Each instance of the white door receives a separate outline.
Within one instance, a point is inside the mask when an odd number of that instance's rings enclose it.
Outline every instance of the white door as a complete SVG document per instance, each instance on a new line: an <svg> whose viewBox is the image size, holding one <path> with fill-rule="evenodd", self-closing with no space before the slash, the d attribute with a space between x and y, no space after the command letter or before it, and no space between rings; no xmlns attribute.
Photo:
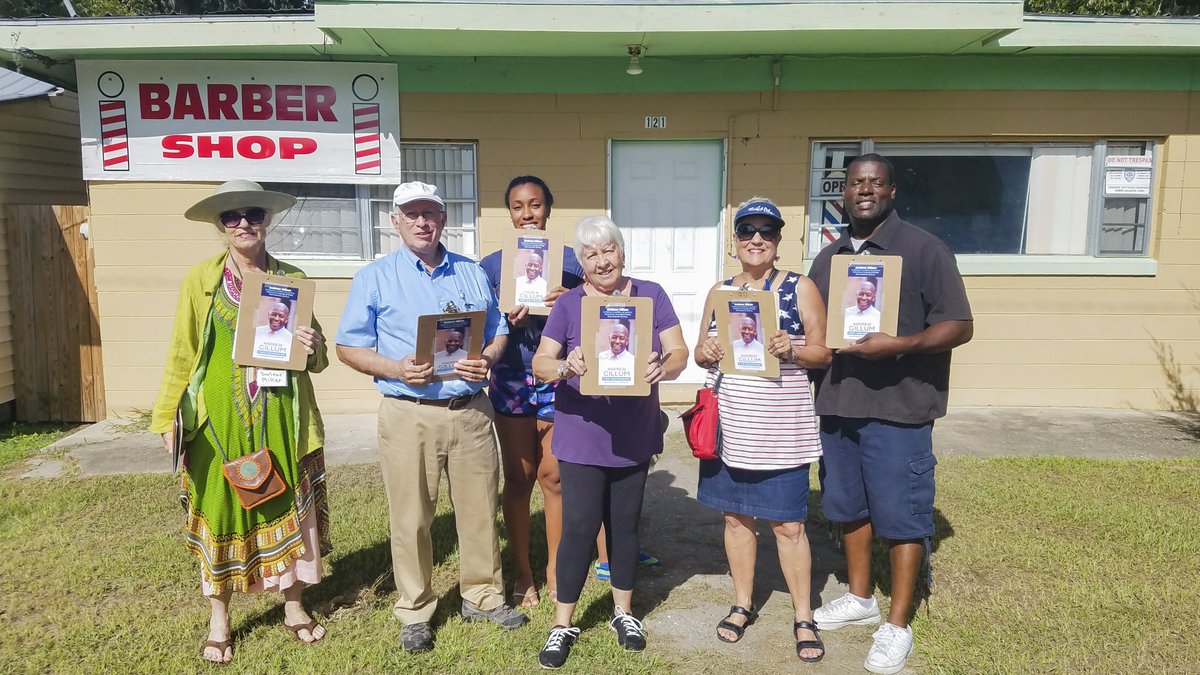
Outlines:
<svg viewBox="0 0 1200 675"><path fill-rule="evenodd" d="M724 145L722 140L704 141L612 141L610 162L610 199L612 218L621 229L626 243L626 275L657 282L664 287L681 322L685 340L692 349L699 330L700 316L707 291L718 278L722 232ZM704 372L689 359L689 366L678 382L702 383Z"/></svg>

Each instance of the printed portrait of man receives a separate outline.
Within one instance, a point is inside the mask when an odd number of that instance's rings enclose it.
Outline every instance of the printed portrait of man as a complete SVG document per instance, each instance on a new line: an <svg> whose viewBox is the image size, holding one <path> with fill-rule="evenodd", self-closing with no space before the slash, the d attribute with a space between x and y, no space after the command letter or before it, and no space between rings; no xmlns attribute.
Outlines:
<svg viewBox="0 0 1200 675"><path fill-rule="evenodd" d="M454 371L454 364L459 360L467 356L467 352L464 348L466 338L465 331L461 329L452 329L445 332L445 336L443 342L444 348L434 354L434 371L436 375L443 375Z"/></svg>
<svg viewBox="0 0 1200 675"><path fill-rule="evenodd" d="M292 332L287 328L291 315L291 305L286 299L273 299L263 298L271 301L270 308L267 315L267 324L256 327L253 348L254 358L261 358L285 361L289 359L292 340Z"/></svg>
<svg viewBox="0 0 1200 675"><path fill-rule="evenodd" d="M598 353L599 379L600 384L623 385L633 383L634 364L635 360L634 354L630 351L631 327L628 320L622 319L615 322L610 329L607 342L609 348Z"/></svg>
<svg viewBox="0 0 1200 675"><path fill-rule="evenodd" d="M733 349L735 364L737 368L759 369L764 368L764 346L758 338L758 323L754 314L742 314L737 320L738 324L738 338L733 341Z"/></svg>
<svg viewBox="0 0 1200 675"><path fill-rule="evenodd" d="M876 306L878 283L875 279L864 278L858 285L855 297L855 305L845 308L845 316L877 321L880 314L879 310Z"/></svg>
<svg viewBox="0 0 1200 675"><path fill-rule="evenodd" d="M515 287L515 298L517 303L528 305L543 305L547 290L547 282L543 275L544 259L538 251L530 250L526 253L524 266L522 272L518 274Z"/></svg>
<svg viewBox="0 0 1200 675"><path fill-rule="evenodd" d="M852 339L856 340L870 333L880 331L881 321L881 314L876 305L878 296L879 280L872 278L863 278L857 285L854 297L854 303L844 309L844 339Z"/></svg>

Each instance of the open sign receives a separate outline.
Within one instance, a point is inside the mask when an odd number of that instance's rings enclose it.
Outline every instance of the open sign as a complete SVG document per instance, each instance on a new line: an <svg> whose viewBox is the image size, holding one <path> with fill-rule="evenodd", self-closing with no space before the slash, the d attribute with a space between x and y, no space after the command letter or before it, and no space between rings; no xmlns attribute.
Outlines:
<svg viewBox="0 0 1200 675"><path fill-rule="evenodd" d="M838 171L836 172L828 172L823 175L817 177L814 197L819 198L830 198L832 197L841 198L844 192L846 181L846 176L844 171Z"/></svg>

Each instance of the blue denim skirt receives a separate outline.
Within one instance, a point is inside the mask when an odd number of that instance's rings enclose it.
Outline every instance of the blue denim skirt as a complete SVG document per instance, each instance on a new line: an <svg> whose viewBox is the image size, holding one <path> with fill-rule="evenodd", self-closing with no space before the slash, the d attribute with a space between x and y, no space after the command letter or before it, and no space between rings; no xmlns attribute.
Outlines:
<svg viewBox="0 0 1200 675"><path fill-rule="evenodd" d="M726 466L720 459L701 460L697 496L699 502L723 512L730 512L780 522L797 522L806 520L808 511L809 483L809 464L787 469L765 471L745 470Z"/></svg>

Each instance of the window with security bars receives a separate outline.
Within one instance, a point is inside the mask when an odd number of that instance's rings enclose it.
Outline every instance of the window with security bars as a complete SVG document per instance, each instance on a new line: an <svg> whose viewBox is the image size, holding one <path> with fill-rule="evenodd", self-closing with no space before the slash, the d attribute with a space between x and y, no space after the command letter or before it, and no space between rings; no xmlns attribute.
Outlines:
<svg viewBox="0 0 1200 675"><path fill-rule="evenodd" d="M1097 253L1104 256L1143 256L1148 249L1149 209L1153 157L1150 144L1143 142L1110 141L1105 144L1103 155L1104 159L1103 176L1097 179L1097 190L1101 196L1101 219L1097 242ZM1135 162L1142 157L1141 166L1129 166L1130 162Z"/></svg>
<svg viewBox="0 0 1200 675"><path fill-rule="evenodd" d="M297 196L297 204L278 217L268 236L268 249L280 258L344 260L371 260L395 251L404 244L390 221L394 185L319 184L301 183L263 183L264 188ZM477 258L476 146L469 143L417 143L401 145L401 183L416 180L435 185L446 204L447 223L442 240L447 249L473 258Z"/></svg>
<svg viewBox="0 0 1200 675"><path fill-rule="evenodd" d="M808 255L812 256L837 237L846 221L842 198L847 166L858 155L873 151L888 158L895 166L896 210L900 217L940 237L957 254L985 254L1146 256L1154 151L1154 142L1098 141L1083 143L893 143L857 140L814 143L810 177L810 223Z"/></svg>

